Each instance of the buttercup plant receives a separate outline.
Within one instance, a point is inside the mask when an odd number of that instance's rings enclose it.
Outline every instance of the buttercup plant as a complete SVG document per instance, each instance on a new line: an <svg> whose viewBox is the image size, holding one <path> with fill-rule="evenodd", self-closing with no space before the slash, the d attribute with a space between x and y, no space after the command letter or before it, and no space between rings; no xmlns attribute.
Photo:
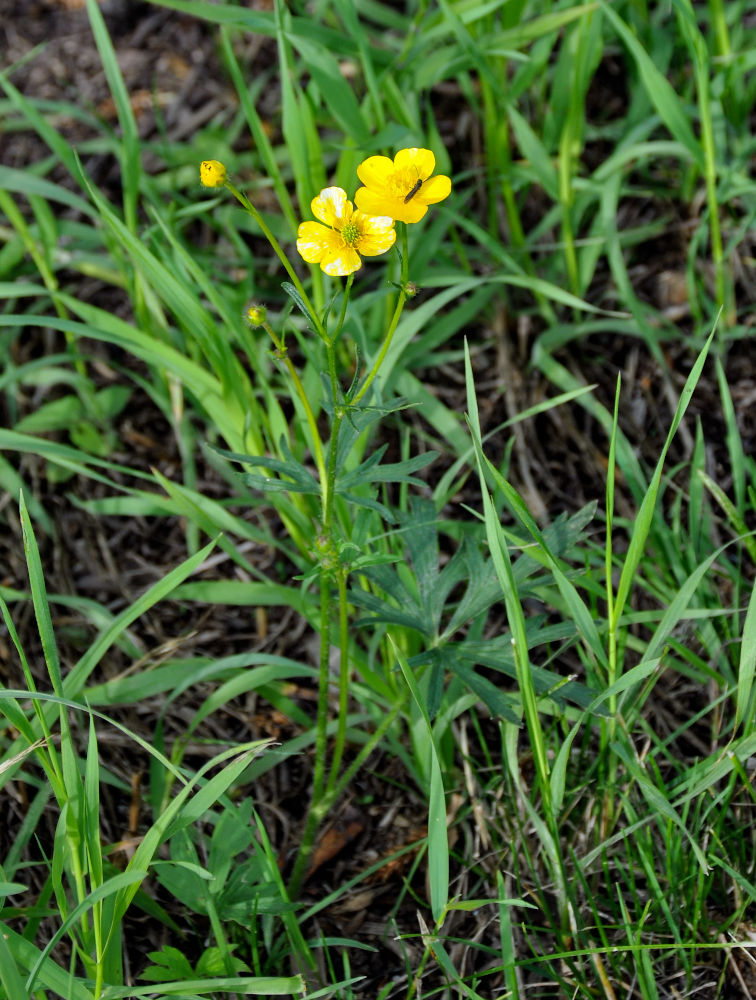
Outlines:
<svg viewBox="0 0 756 1000"><path fill-rule="evenodd" d="M284 335L269 324L265 308L257 303L248 306L246 317L248 324L265 329L275 347L274 356L284 365L306 417L312 456L317 469L320 498L320 513L311 554L317 562L312 574L320 577L320 656L314 768L311 800L301 844L290 878L289 892L296 897L307 871L319 826L358 770L391 726L403 704L399 698L347 767L341 770L347 735L348 682L350 678L347 583L351 570L368 562L341 533L335 517L336 478L344 461L342 428L348 416L351 424L380 370L397 327L406 299L417 291L409 280L407 225L421 221L430 205L445 199L451 191L451 179L442 175L432 176L436 160L431 150L411 148L400 150L393 159L375 155L363 161L356 171L363 184L355 196L356 207L342 188L334 186L323 189L310 203L317 222L303 220L298 229L296 246L301 257L330 276L347 278L335 327L330 328L327 315L319 316L286 254L250 200L229 181L225 166L218 160L204 160L199 171L202 184L209 188L226 187L255 220L291 278L292 286L283 286L306 314L314 331L325 345L330 401L331 422L327 438L322 438L314 407L286 350ZM342 388L335 347L344 325L355 274L362 266L362 257L378 257L391 249L397 241L396 223L400 224L401 252L401 275L396 303L381 345L368 372L345 393ZM328 755L330 659L334 590L337 600L339 662L338 715L330 761ZM246 456L251 463L262 456Z"/></svg>

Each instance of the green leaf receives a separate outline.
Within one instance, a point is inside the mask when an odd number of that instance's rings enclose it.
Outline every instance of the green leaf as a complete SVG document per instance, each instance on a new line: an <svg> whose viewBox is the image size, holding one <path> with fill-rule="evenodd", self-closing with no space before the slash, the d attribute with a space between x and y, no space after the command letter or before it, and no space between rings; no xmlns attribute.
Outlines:
<svg viewBox="0 0 756 1000"><path fill-rule="evenodd" d="M412 501L409 512L399 513L399 521L417 586L421 613L426 621L426 632L435 633L438 628L441 609L437 607L436 596L439 573L439 552L437 527L438 517L433 502L416 496Z"/></svg>
<svg viewBox="0 0 756 1000"><path fill-rule="evenodd" d="M76 926L84 914L91 910L96 903L112 895L131 890L136 891L134 887L147 877L147 871L139 869L135 866L131 866L127 871L114 875L103 885L96 888L70 911L60 924L31 969L26 984L30 996L37 980L44 982L42 973L48 956L58 942L71 928Z"/></svg>
<svg viewBox="0 0 756 1000"><path fill-rule="evenodd" d="M601 0L602 9L617 31L636 63L641 81L650 100L674 137L686 148L702 172L705 167L703 151L691 128L689 115L680 98L664 75L659 71L649 55L630 29L609 4Z"/></svg>
<svg viewBox="0 0 756 1000"><path fill-rule="evenodd" d="M292 996L306 993L305 980L300 974L292 977L245 977L237 978L230 976L220 978L192 979L161 983L160 990L161 996L182 995L207 995L217 992L255 996ZM156 992L154 986L134 987L105 987L100 995L100 1000L140 1000L144 998L153 997Z"/></svg>
<svg viewBox="0 0 756 1000"><path fill-rule="evenodd" d="M364 608L372 613L371 617L360 619L355 623L355 627L362 627L379 623L393 624L414 630L420 634L430 638L433 632L429 630L427 619L414 601L407 595L406 600L402 603L401 610L383 600L376 595L362 590L350 589L349 594L350 601L359 607ZM364 572L366 576L371 577L375 575L376 570L386 569L389 567L374 566Z"/></svg>
<svg viewBox="0 0 756 1000"><path fill-rule="evenodd" d="M306 319L310 328L313 332L317 331L318 327L317 319L312 314L295 286L289 282L282 282L281 286L284 291L293 301Z"/></svg>
<svg viewBox="0 0 756 1000"><path fill-rule="evenodd" d="M342 73L338 61L321 45L295 33L287 32L286 36L300 53L308 70L320 89L324 105L337 121L345 135L357 146L364 146L370 134L349 81Z"/></svg>
<svg viewBox="0 0 756 1000"><path fill-rule="evenodd" d="M22 527L23 540L29 576L33 604L46 665L53 689L60 697L63 693L63 683L59 659L39 550L24 499L23 494L20 495L19 510Z"/></svg>
<svg viewBox="0 0 756 1000"><path fill-rule="evenodd" d="M750 707L754 676L756 669L756 588L752 586L742 634L738 672L738 680L736 704L736 726L744 723L746 719L752 719L752 712Z"/></svg>
<svg viewBox="0 0 756 1000"><path fill-rule="evenodd" d="M119 150L123 193L124 215L127 226L136 233L137 221L137 203L141 170L141 154L138 129L132 108L130 99L104 19L95 0L86 0L87 11L99 54L116 110L122 135Z"/></svg>
<svg viewBox="0 0 756 1000"><path fill-rule="evenodd" d="M183 975L185 979L193 975L194 970L188 960L180 950L170 945L164 945L161 951L148 952L148 958L157 964L145 968L141 974L140 978L148 982L169 982Z"/></svg>
<svg viewBox="0 0 756 1000"><path fill-rule="evenodd" d="M70 428L72 424L80 420L84 412L84 406L77 395L69 394L43 404L23 417L15 423L14 428L15 432L32 434Z"/></svg>
<svg viewBox="0 0 756 1000"><path fill-rule="evenodd" d="M424 748L427 753L430 779L428 822L428 873L430 888L431 911L436 922L441 921L448 900L449 888L449 849L447 832L445 795L440 763L428 712L411 669L405 657L389 635L392 647L412 696L421 714L424 725L422 729Z"/></svg>
<svg viewBox="0 0 756 1000"><path fill-rule="evenodd" d="M490 681L462 662L456 661L454 671L464 682L480 699L494 717L501 717L514 724L519 725L521 718L517 696L503 692L500 687Z"/></svg>
<svg viewBox="0 0 756 1000"><path fill-rule="evenodd" d="M651 526L664 463L668 449L684 415L701 374L716 329L716 324L693 365L684 385L670 428L648 488L633 524L630 541L623 565L614 605L613 612L615 622L620 619L635 579Z"/></svg>
<svg viewBox="0 0 756 1000"><path fill-rule="evenodd" d="M0 981L3 987L5 1000L28 1000L29 995L24 983L18 971L16 963L9 946L7 937L4 933L4 925L0 923Z"/></svg>
<svg viewBox="0 0 756 1000"><path fill-rule="evenodd" d="M355 469L337 478L337 490L344 489L349 489L366 482L406 482L414 485L425 486L425 482L410 474L432 463L439 454L433 450L401 462L394 463L378 464L387 447L383 445L364 462Z"/></svg>
<svg viewBox="0 0 756 1000"><path fill-rule="evenodd" d="M43 956L33 943L6 924L0 922L0 981L9 992L6 1000L28 1000L32 996L27 984L23 983L23 992L19 994L17 990L18 974L16 969L28 970L39 964L37 978L42 988L50 990L58 997L64 997L68 1000L94 1000L93 994L80 982L71 975L69 970L60 967L48 957Z"/></svg>

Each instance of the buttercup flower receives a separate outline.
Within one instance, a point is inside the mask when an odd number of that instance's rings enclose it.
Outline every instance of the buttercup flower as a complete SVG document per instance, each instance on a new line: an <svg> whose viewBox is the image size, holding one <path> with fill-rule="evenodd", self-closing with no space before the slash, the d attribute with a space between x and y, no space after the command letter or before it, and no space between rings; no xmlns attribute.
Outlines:
<svg viewBox="0 0 756 1000"><path fill-rule="evenodd" d="M410 223L418 222L426 214L428 205L440 202L450 194L451 184L450 178L444 175L431 176L435 168L435 155L428 149L408 148L399 151L393 159L379 155L368 157L357 169L358 176L365 186L358 189L355 198L356 205L362 211L372 215L389 216L395 220Z"/></svg>
<svg viewBox="0 0 756 1000"><path fill-rule="evenodd" d="M361 267L360 255L371 256L382 254L391 248L396 238L393 219L384 214L377 217L355 210L344 190L338 187L329 187L321 191L311 204L312 213L325 225L314 222L303 222L298 229L297 250L307 263L318 263L323 271L332 276L347 276Z"/></svg>
<svg viewBox="0 0 756 1000"><path fill-rule="evenodd" d="M201 182L204 186L209 188L222 186L225 182L227 173L225 165L219 161L215 160L206 160L201 163L200 172L200 178Z"/></svg>

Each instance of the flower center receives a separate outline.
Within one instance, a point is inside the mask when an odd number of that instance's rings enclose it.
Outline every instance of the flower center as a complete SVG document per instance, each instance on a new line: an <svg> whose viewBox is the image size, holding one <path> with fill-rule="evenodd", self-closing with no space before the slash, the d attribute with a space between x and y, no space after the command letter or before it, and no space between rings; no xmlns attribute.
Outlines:
<svg viewBox="0 0 756 1000"><path fill-rule="evenodd" d="M404 200L407 194L416 186L419 179L419 174L416 168L412 167L408 167L401 170L395 171L388 179L388 185L389 190L394 197Z"/></svg>
<svg viewBox="0 0 756 1000"><path fill-rule="evenodd" d="M358 226L354 221L350 221L345 224L341 230L342 237L347 246L352 247L357 243L360 235L360 231Z"/></svg>

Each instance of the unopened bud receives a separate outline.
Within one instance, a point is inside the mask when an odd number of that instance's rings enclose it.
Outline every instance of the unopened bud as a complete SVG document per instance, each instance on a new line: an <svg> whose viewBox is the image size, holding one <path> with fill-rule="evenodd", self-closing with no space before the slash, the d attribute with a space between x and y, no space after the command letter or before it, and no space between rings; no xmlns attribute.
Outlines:
<svg viewBox="0 0 756 1000"><path fill-rule="evenodd" d="M201 183L206 187L211 188L223 186L225 182L227 173L225 165L217 160L206 160L201 163L200 172Z"/></svg>
<svg viewBox="0 0 756 1000"><path fill-rule="evenodd" d="M265 323L267 315L267 311L265 307L256 303L249 304L246 314L246 319L251 327L258 327Z"/></svg>

